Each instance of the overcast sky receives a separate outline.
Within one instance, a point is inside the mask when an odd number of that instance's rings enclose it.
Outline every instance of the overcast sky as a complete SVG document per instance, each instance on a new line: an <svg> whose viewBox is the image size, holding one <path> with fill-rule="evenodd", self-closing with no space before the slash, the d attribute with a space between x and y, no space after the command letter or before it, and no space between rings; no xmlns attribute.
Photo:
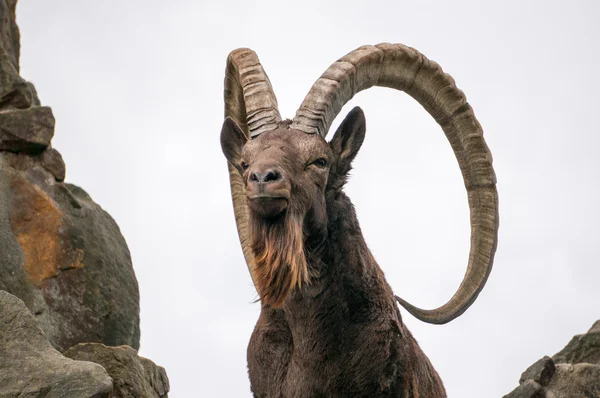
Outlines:
<svg viewBox="0 0 600 398"><path fill-rule="evenodd" d="M538 359L561 349L574 334L585 332L600 315L600 234L600 141L598 127L600 80L600 3L592 1L496 1L336 1L186 1L182 0L20 1L17 12L22 38L21 75L35 84L43 104L52 106L57 122L53 144L66 160L68 181L81 186L116 219L130 247L141 293L142 340L140 354L167 368L173 397L250 397L246 365L246 347L260 308L237 239L225 165L218 138L223 120L223 83L226 55L238 46L255 49L274 86L282 116L291 118L313 82L335 60L364 43L399 42L418 49L452 75L473 106L494 157L500 201L500 236L494 269L479 299L463 316L445 326L420 323L403 310L403 318L442 377L450 397L499 397L516 387L521 372ZM366 239L396 294L427 309L446 303L462 280L468 259L469 239L468 204L458 165L441 129L411 97L388 89L372 89L356 96L342 111L333 129L353 106L360 105L367 115L367 136L347 190L356 207Z"/></svg>

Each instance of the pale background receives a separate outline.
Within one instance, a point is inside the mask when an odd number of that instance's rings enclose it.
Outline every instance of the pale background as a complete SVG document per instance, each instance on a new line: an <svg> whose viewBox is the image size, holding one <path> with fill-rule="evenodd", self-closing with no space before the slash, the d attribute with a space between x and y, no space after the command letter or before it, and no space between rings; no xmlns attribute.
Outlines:
<svg viewBox="0 0 600 398"><path fill-rule="evenodd" d="M403 311L405 321L443 378L450 397L499 397L513 389L525 368L544 355L557 353L574 334L585 332L600 315L600 237L600 184L599 135L600 3L596 1L470 1L368 1L306 1L290 3L279 1L20 1L17 12L22 34L22 75L36 85L42 102L52 107L58 123L53 143L67 163L67 181L80 185L117 220L130 248L141 291L142 353L167 369L174 397L249 397L245 349L260 308L237 241L225 164L218 138L223 118L223 78L227 53L240 46L256 50L273 84L283 117L291 117L315 79L336 59L362 44L397 41L414 47L442 65L466 93L483 127L495 160L500 200L501 227L495 267L478 301L461 318L445 326L424 325ZM409 96L383 88L360 94L341 113L336 125L354 104L362 106L368 119L367 137L347 190L355 204L367 241L396 293L419 306L430 308L444 303L456 289L466 269L469 239L468 206L460 172L446 139L431 117Z"/></svg>

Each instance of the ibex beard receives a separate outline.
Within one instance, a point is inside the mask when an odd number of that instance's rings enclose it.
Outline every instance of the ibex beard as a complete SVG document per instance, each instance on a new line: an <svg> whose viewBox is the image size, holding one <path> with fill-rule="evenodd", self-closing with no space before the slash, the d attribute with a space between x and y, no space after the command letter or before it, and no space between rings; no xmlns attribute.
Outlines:
<svg viewBox="0 0 600 398"><path fill-rule="evenodd" d="M320 263L312 258L322 249L323 238L327 235L327 218L325 192L329 173L328 160L333 159L333 154L327 142L322 137L288 129L288 124L282 123L281 128L267 133L256 139L247 140L243 132L230 118L224 124L222 145L230 161L242 176L248 208L247 242L252 255L249 261L251 275L263 306L281 309L292 292L303 290L318 272L312 268Z"/></svg>
<svg viewBox="0 0 600 398"><path fill-rule="evenodd" d="M254 260L250 270L260 298L264 304L277 308L282 306L291 291L301 287L309 282L309 272L304 249L303 234L303 216L292 209L286 209L274 217L263 217L250 210L249 236L254 256Z"/></svg>

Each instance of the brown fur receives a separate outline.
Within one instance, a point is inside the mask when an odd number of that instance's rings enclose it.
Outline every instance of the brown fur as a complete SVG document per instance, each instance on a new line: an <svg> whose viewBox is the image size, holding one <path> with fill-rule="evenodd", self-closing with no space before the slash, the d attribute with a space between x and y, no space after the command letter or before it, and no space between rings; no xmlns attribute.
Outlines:
<svg viewBox="0 0 600 398"><path fill-rule="evenodd" d="M274 307L281 307L290 292L295 289L299 289L309 281L309 273L304 250L304 244L302 219L297 215L291 212L287 212L275 220L251 217L249 233L254 254L254 262L251 266L251 273L262 303Z"/></svg>
<svg viewBox="0 0 600 398"><path fill-rule="evenodd" d="M446 396L443 385L437 373L402 321L392 290L365 242L351 201L342 190L353 160L363 141L365 130L364 114L355 108L345 119L329 144L321 137L290 129L287 124L247 142L239 128L229 120L225 122L221 137L223 150L230 163L237 167L244 180L248 199L250 244L255 257L251 272L261 299L261 313L249 343L247 354L251 389L255 397L376 397L437 398Z"/></svg>

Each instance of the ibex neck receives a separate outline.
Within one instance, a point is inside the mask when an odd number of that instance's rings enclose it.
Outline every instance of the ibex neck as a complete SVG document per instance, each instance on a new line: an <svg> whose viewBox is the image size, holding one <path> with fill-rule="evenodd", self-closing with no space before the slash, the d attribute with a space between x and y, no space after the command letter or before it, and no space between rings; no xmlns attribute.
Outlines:
<svg viewBox="0 0 600 398"><path fill-rule="evenodd" d="M328 228L326 241L320 252L308 256L309 265L318 271L310 284L292 293L284 305L283 312L296 348L307 354L321 350L330 350L343 335L357 325L365 325L374 322L383 314L396 317L396 309L392 292L381 271L366 245L350 200L342 193L333 200L328 201ZM314 336L320 336L319 342L315 342Z"/></svg>
<svg viewBox="0 0 600 398"><path fill-rule="evenodd" d="M365 242L351 200L343 193L339 193L336 197L328 198L327 205L327 212L328 222L326 230L316 234L306 233L307 260L312 277L310 285L294 293L287 304L298 304L304 300L323 294L325 290L331 289L332 285L360 283L360 279L372 276L379 273L379 269Z"/></svg>

